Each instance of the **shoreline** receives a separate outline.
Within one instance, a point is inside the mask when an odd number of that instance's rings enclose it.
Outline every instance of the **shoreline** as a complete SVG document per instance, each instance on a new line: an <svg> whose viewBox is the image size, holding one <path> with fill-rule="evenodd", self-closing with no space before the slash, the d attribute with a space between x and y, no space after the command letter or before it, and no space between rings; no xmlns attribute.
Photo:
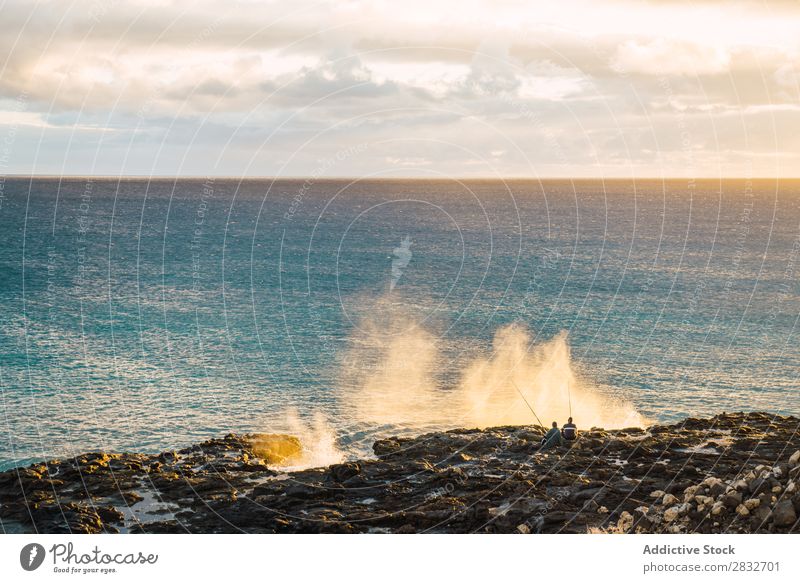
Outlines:
<svg viewBox="0 0 800 583"><path fill-rule="evenodd" d="M482 429L460 429L377 440L373 446L375 458L289 472L272 463L278 455L291 455L295 443L281 442L282 451L263 447L265 435L228 435L179 450L156 454L96 452L0 472L0 519L5 532L54 533L146 532L360 533L364 532L525 533L652 532L800 532L800 418L756 413L723 413L706 419L688 418L676 424L614 430L585 429L575 444L539 452L534 448L542 436L538 426L511 426Z"/></svg>

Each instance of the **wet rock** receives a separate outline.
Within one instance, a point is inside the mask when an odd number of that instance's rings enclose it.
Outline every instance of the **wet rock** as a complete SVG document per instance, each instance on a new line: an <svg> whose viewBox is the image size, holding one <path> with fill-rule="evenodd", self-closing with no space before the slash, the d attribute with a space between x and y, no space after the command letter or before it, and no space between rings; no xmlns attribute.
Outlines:
<svg viewBox="0 0 800 583"><path fill-rule="evenodd" d="M129 506L137 503L143 500L143 497L135 491L118 491L112 495L112 499L118 499L124 504Z"/></svg>
<svg viewBox="0 0 800 583"><path fill-rule="evenodd" d="M283 489L283 495L290 497L295 497L307 499L321 496L325 494L325 490L320 484L309 484L298 482L294 482Z"/></svg>
<svg viewBox="0 0 800 583"><path fill-rule="evenodd" d="M100 507L96 509L97 515L103 523L120 523L124 520L124 516L122 512L113 507Z"/></svg>
<svg viewBox="0 0 800 583"><path fill-rule="evenodd" d="M157 459L161 462L167 464L173 464L179 460L180 456L174 451L166 451L159 454Z"/></svg>
<svg viewBox="0 0 800 583"><path fill-rule="evenodd" d="M361 467L358 463L352 462L332 465L329 470L332 479L337 482L343 482L359 474L361 470Z"/></svg>
<svg viewBox="0 0 800 583"><path fill-rule="evenodd" d="M400 452L402 448L401 440L394 438L396 439L384 439L376 441L373 445L373 452L378 456L385 456Z"/></svg>

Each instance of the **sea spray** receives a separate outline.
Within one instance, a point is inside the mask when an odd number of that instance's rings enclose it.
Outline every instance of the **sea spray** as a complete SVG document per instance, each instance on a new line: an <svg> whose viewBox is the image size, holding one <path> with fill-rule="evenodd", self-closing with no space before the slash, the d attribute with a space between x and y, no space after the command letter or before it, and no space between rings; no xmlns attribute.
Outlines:
<svg viewBox="0 0 800 583"><path fill-rule="evenodd" d="M613 397L579 373L571 355L567 332L562 332L545 341L535 343L529 330L521 324L506 325L496 330L491 346L484 350L450 359L433 320L423 322L383 302L375 315L359 321L340 362L340 407L335 428L322 411L316 411L311 419L301 417L296 410L286 410L270 431L280 430L297 437L302 445L301 456L285 461L283 468L292 469L325 466L343 461L347 456L337 441L337 430L342 438L356 425L366 435L374 437L399 431L417 433L441 429L536 424L535 418L525 401L529 403L545 424L556 421L560 424L572 416L581 429L596 426L610 429L646 425L647 421L630 402ZM445 383L445 366L456 367L458 381ZM366 454L371 443L355 449L349 453Z"/></svg>
<svg viewBox="0 0 800 583"><path fill-rule="evenodd" d="M287 459L282 466L288 470L296 470L314 467L321 467L342 462L346 456L336 445L336 434L324 415L320 412L315 412L311 420L305 420L300 417L296 410L290 409L283 414L283 423L286 433L299 439L301 446L301 450L298 456Z"/></svg>
<svg viewBox="0 0 800 583"><path fill-rule="evenodd" d="M351 340L351 346L342 362L340 388L345 395L346 405L354 418L369 424L411 425L418 426L435 420L443 395L437 388L436 376L439 365L439 357L437 337L411 317L401 315L382 304L380 311L374 317L360 321L356 335ZM444 423L446 416L438 419Z"/></svg>
<svg viewBox="0 0 800 583"><path fill-rule="evenodd" d="M464 417L477 427L512 424L533 424L532 414L525 403L526 399L544 422L555 421L563 423L570 415L583 427L596 426L610 428L644 425L645 420L630 403L609 397L576 373L571 357L567 332L562 332L546 342L534 345L529 330L520 325L514 324L500 328L495 335L491 355L477 358L466 366L458 392Z"/></svg>
<svg viewBox="0 0 800 583"><path fill-rule="evenodd" d="M481 427L511 424L530 424L535 422L520 392L546 423L553 420L563 423L571 415L581 427L598 426L612 428L644 425L646 421L629 402L611 397L576 371L571 357L567 334L563 332L549 340L536 344L528 330L521 324L508 325L497 329L490 350L459 357L454 362L447 358L444 343L433 331L413 318L389 309L382 303L380 313L360 321L343 363L342 386L346 409L362 423L428 429L464 426ZM460 379L454 388L443 386L444 365L458 367Z"/></svg>

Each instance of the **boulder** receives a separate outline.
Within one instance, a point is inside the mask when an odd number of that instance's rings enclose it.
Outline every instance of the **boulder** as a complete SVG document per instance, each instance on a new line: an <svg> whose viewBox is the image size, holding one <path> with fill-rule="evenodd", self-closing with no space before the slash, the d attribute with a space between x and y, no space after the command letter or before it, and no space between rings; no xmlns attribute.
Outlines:
<svg viewBox="0 0 800 583"><path fill-rule="evenodd" d="M721 497L720 500L726 507L733 509L740 505L743 501L743 495L739 492L730 492Z"/></svg>
<svg viewBox="0 0 800 583"><path fill-rule="evenodd" d="M794 525L797 520L797 515L794 506L790 500L782 500L776 504L772 512L773 522L776 527L789 527Z"/></svg>
<svg viewBox="0 0 800 583"><path fill-rule="evenodd" d="M271 464L283 465L300 458L302 454L302 446L300 440L296 437L290 435L280 434L257 434L250 437L250 441L253 453L260 458Z"/></svg>
<svg viewBox="0 0 800 583"><path fill-rule="evenodd" d="M330 475L333 480L339 482L343 482L354 476L358 475L361 470L361 466L355 462L348 462L344 463L331 465L329 469Z"/></svg>

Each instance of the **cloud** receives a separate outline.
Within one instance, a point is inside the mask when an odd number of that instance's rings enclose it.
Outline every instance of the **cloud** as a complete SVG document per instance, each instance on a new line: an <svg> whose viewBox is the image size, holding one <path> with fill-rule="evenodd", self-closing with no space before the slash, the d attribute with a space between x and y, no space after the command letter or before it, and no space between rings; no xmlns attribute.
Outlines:
<svg viewBox="0 0 800 583"><path fill-rule="evenodd" d="M621 44L617 49L612 65L615 70L624 73L628 72L659 76L684 75L701 75L716 74L728 71L731 61L730 54L723 49L691 43L673 41L663 38L644 41L629 40Z"/></svg>
<svg viewBox="0 0 800 583"><path fill-rule="evenodd" d="M750 147L754 159L793 157L800 128L794 108L800 94L798 74L800 12L793 1L604 1L574 0L533 4L524 0L444 1L256 2L100 2L96 0L36 3L8 0L0 10L0 134L19 127L12 160L16 171L58 171L66 158L75 172L92 171L93 148L105 148L94 171L148 173L156 163L161 173L218 171L224 175L247 171L251 160L258 161L258 173L309 173L319 160L352 143L369 143L371 147L331 170L339 175L369 172L396 166L475 174L553 172L561 176L574 172L683 172L680 133L691 131L698 173L716 170L720 159L738 161ZM26 111L14 117L11 106L23 98ZM161 145L159 161L152 161L153 144ZM99 142L93 132L114 130ZM70 143L62 136L71 130L79 131Z"/></svg>

